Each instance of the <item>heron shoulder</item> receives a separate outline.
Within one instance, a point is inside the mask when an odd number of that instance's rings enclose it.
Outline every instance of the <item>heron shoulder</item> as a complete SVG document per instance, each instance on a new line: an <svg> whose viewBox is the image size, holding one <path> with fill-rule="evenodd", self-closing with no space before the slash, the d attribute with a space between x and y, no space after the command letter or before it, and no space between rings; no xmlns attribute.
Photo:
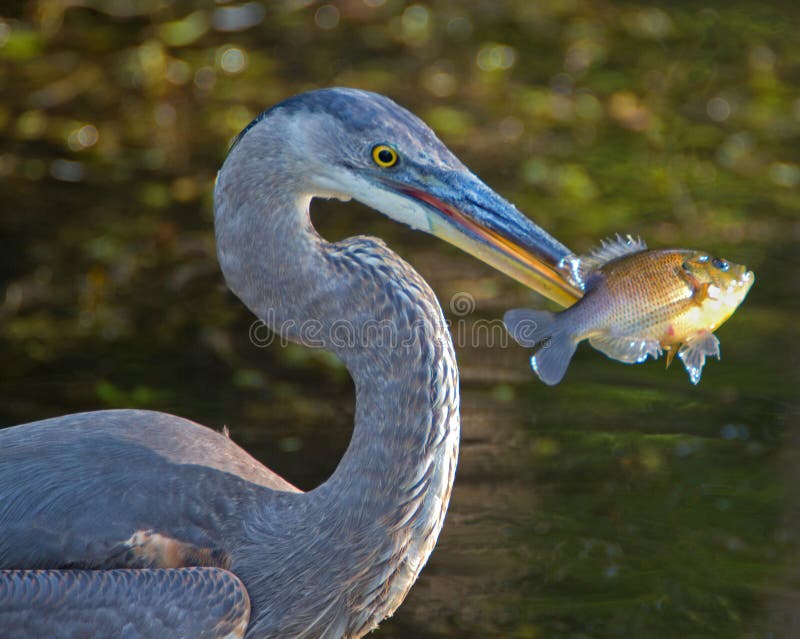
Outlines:
<svg viewBox="0 0 800 639"><path fill-rule="evenodd" d="M301 491L259 462L226 435L187 419L161 412L130 409L118 409L72 414L13 427L0 431L0 456L23 454L26 450L41 457L46 449L63 451L67 455L69 450L79 448L88 452L94 446L99 454L112 443L117 454L123 453L126 446L149 450L170 463L202 466L235 475L246 481L275 490L293 492Z"/></svg>

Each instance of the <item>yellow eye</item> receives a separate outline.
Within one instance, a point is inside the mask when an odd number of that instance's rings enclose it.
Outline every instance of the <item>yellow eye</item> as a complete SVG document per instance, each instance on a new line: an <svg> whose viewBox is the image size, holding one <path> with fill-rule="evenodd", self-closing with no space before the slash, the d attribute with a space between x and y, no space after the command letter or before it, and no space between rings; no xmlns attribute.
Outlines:
<svg viewBox="0 0 800 639"><path fill-rule="evenodd" d="M384 144L380 144L373 147L372 152L372 159L380 168L389 168L395 165L399 161L399 156L396 150L389 146Z"/></svg>

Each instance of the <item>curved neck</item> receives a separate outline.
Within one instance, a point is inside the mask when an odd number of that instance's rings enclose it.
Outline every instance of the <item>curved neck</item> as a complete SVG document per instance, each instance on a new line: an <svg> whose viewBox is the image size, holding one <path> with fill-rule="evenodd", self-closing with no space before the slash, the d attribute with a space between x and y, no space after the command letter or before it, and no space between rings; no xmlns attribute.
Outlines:
<svg viewBox="0 0 800 639"><path fill-rule="evenodd" d="M219 259L228 285L256 315L282 336L336 353L346 365L356 386L356 411L354 433L348 449L330 480L305 496L309 516L338 520L328 526L339 535L335 543L351 546L361 540L364 548L350 547L351 554L384 557L381 575L364 573L362 585L354 575L345 580L348 597L373 597L375 606L361 606L361 623L371 626L398 606L433 548L448 503L454 475L459 435L458 380L452 341L437 300L423 278L378 240L361 236L329 244L313 230L307 209L312 195L293 183L287 163L270 156L270 175L263 174L256 149L275 148L261 140L254 144L254 130L233 149L219 174L215 191L215 223ZM306 529L314 538L296 540L296 544L319 544L320 528L311 526ZM382 578L386 588L375 590L374 578Z"/></svg>

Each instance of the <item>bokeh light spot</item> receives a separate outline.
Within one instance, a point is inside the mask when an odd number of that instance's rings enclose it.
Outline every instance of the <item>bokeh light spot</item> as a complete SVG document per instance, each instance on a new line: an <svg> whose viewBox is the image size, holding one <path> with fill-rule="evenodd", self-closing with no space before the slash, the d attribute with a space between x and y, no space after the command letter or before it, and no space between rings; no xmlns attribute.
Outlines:
<svg viewBox="0 0 800 639"><path fill-rule="evenodd" d="M56 159L51 163L50 170L51 176L58 180L68 182L80 182L84 177L84 168L82 163L63 159Z"/></svg>
<svg viewBox="0 0 800 639"><path fill-rule="evenodd" d="M197 70L194 77L194 83L197 88L203 91L210 91L214 86L216 82L216 75L212 67L205 66Z"/></svg>
<svg viewBox="0 0 800 639"><path fill-rule="evenodd" d="M173 59L168 63L166 71L166 78L168 82L177 85L184 85L192 78L192 70L190 65L184 61L176 59Z"/></svg>
<svg viewBox="0 0 800 639"><path fill-rule="evenodd" d="M774 162L769 169L769 176L773 183L779 186L787 188L793 188L800 185L800 169L797 165L781 162Z"/></svg>
<svg viewBox="0 0 800 639"><path fill-rule="evenodd" d="M522 122L519 118L513 116L509 116L500 121L499 126L499 132L502 139L507 142L515 142L521 137L524 132L524 126Z"/></svg>
<svg viewBox="0 0 800 639"><path fill-rule="evenodd" d="M317 26L322 29L329 30L336 28L339 23L340 17L339 9L336 6L329 4L321 6L316 12L314 18Z"/></svg>
<svg viewBox="0 0 800 639"><path fill-rule="evenodd" d="M91 124L86 124L72 130L69 134L67 139L67 143L70 149L74 151L79 151L95 145L99 139L99 133L96 127Z"/></svg>
<svg viewBox="0 0 800 639"><path fill-rule="evenodd" d="M243 71L247 65L247 54L241 49L237 47L224 47L219 57L219 65L225 73L232 74L237 74Z"/></svg>
<svg viewBox="0 0 800 639"><path fill-rule="evenodd" d="M516 63L516 51L510 46L502 44L490 44L482 47L479 51L477 55L476 61L479 68L484 71L496 71L509 69Z"/></svg>
<svg viewBox="0 0 800 639"><path fill-rule="evenodd" d="M446 29L448 34L454 38L460 40L466 40L472 34L472 23L469 18L462 16L452 18L448 21Z"/></svg>
<svg viewBox="0 0 800 639"><path fill-rule="evenodd" d="M160 102L155 106L154 113L155 122L161 127L166 128L173 126L177 120L177 112L174 106L168 102Z"/></svg>
<svg viewBox="0 0 800 639"><path fill-rule="evenodd" d="M402 15L401 21L402 35L404 40L408 43L414 46L419 46L424 44L430 39L431 25L431 17L429 9L423 5L415 4L406 8Z"/></svg>
<svg viewBox="0 0 800 639"><path fill-rule="evenodd" d="M243 31L258 25L262 22L266 13L266 9L259 2L249 2L242 5L234 5L215 9L212 15L212 25L215 30L226 32L234 32Z"/></svg>
<svg viewBox="0 0 800 639"><path fill-rule="evenodd" d="M727 100L721 97L715 97L708 101L706 108L709 117L716 122L723 122L727 120L731 113L731 107Z"/></svg>
<svg viewBox="0 0 800 639"><path fill-rule="evenodd" d="M21 114L17 121L17 131L20 137L28 139L38 138L44 134L46 127L47 121L43 112L38 110L30 110Z"/></svg>

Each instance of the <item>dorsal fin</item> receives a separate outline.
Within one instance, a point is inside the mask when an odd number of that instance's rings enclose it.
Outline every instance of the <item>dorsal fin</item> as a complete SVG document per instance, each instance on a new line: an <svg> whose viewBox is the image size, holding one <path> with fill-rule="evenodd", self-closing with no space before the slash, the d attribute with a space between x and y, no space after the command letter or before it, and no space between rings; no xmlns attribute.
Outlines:
<svg viewBox="0 0 800 639"><path fill-rule="evenodd" d="M628 255L646 250L648 245L639 237L635 237L629 234L624 237L617 233L616 236L602 240L600 246L593 249L590 254L579 258L578 273L582 283L585 283L590 274L612 260Z"/></svg>

